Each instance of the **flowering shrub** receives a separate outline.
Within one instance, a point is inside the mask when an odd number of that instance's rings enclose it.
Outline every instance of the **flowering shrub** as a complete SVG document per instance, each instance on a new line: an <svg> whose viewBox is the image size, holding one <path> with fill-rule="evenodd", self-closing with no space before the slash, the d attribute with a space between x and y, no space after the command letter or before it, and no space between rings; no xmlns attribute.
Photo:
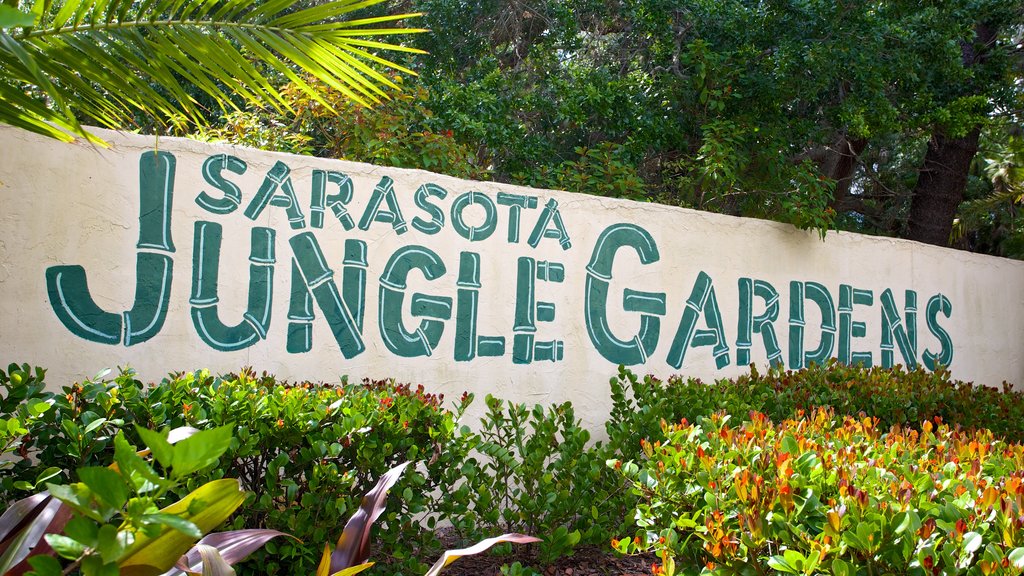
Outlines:
<svg viewBox="0 0 1024 576"><path fill-rule="evenodd" d="M181 497L210 480L225 477L237 477L250 496L231 521L234 528L271 528L292 534L306 544L291 539L273 542L240 568L238 573L283 574L314 571L325 541L332 540L377 478L401 461L425 461L426 473L411 471L394 488L401 497L388 510L375 540L390 548L400 570L423 572L418 548L441 549L434 533L420 528L421 515L432 527L444 490L437 490L443 470L458 469L470 447L456 422L472 397L464 397L454 411L442 407L443 397L388 380L328 385L305 382L294 384L249 371L217 377L203 371L176 375L146 387L128 370L111 379L100 377L61 388L59 393L40 392L28 378L22 378L23 385L32 385L32 404L45 401L52 407L25 423L18 449L0 484L6 501L22 497L46 479L76 481L75 470L84 466L104 466L113 462L113 439L120 430L132 444L141 445L133 424L150 429L185 426L207 429L230 424L234 436L230 446L212 469L188 477L172 496Z"/></svg>
<svg viewBox="0 0 1024 576"><path fill-rule="evenodd" d="M303 541L283 540L272 542L247 563L256 574L313 572L322 552L322 543L334 539L340 527L359 505L360 495L372 488L379 477L402 461L426 461L426 475L411 469L393 489L400 497L389 508L376 538L410 573L425 570L415 552L419 547L437 548L436 535L420 529L418 515L431 514L444 494L437 482L442 470L460 462L468 449L457 434L457 418L472 399L466 396L453 412L442 407L443 397L387 379L351 384L344 380L337 386L306 382L294 384L249 372L217 378L202 370L166 380L150 392L150 398L182 408L169 413L169 424L205 427L232 424L235 439L212 475L237 477L252 495L232 521L235 528L269 528L286 532ZM211 479L198 476L191 481L198 483Z"/></svg>
<svg viewBox="0 0 1024 576"><path fill-rule="evenodd" d="M662 562L652 568L655 574L675 575L684 567L699 566L706 574L763 573L904 574L1019 574L1024 568L1024 447L995 439L989 431L965 432L939 421L925 421L919 430L895 427L885 432L877 418L838 416L831 410L818 410L804 417L773 424L764 414L755 412L742 425L720 413L693 423L664 424L661 440L640 442L644 459L638 463L614 461L610 464L631 481L644 500L635 514L639 531L632 537L611 542L619 552L657 550Z"/></svg>
<svg viewBox="0 0 1024 576"><path fill-rule="evenodd" d="M772 368L762 374L752 365L750 373L708 385L698 379L675 377L663 380L650 376L640 378L623 367L610 383L613 407L606 429L612 446L623 446L620 456L628 457L641 438L650 438L660 433L660 421L676 422L683 418L692 420L721 411L744 418L752 410L761 412L777 422L818 407L832 407L837 414L856 416L862 413L878 419L883 430L895 425L914 427L938 417L947 423L969 429L990 429L998 437L1015 442L1024 442L1024 391L1015 391L1006 383L1001 390L951 379L948 371L908 370L900 366L892 368L851 366L832 361L825 365L816 365L797 371Z"/></svg>

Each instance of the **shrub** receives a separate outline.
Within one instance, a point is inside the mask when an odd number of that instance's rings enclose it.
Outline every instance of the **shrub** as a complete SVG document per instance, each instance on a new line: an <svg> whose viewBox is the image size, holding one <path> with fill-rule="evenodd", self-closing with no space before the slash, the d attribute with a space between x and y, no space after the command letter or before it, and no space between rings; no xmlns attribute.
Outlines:
<svg viewBox="0 0 1024 576"><path fill-rule="evenodd" d="M393 489L402 496L388 509L376 538L398 565L387 568L422 572L426 567L417 558L432 555L440 546L432 531L419 529L423 514L431 527L436 521L437 500L444 498L445 486L438 481L445 469L459 466L469 448L457 432L457 420L471 399L466 396L454 412L442 408L443 397L388 380L349 384L344 378L339 386L309 383L291 384L249 371L218 378L204 371L169 378L156 388L160 401L181 410L169 412L169 424L202 427L233 425L235 439L212 475L237 477L252 495L231 522L235 528L269 528L293 534L305 544L286 539L271 543L238 571L265 574L314 572L324 542L331 541L358 505L360 499L386 471L403 461L423 461L425 471L410 470ZM190 482L200 483L211 478L198 476Z"/></svg>
<svg viewBox="0 0 1024 576"><path fill-rule="evenodd" d="M721 411L744 418L752 409L764 413L773 420L780 421L817 407L831 407L840 415L866 415L878 419L885 430L894 425L913 427L937 417L950 424L970 429L990 429L996 436L1012 442L1024 442L1024 394L1004 383L1002 390L950 379L949 371L907 370L900 366L892 368L851 366L831 361L823 366L816 365L797 371L772 368L762 375L753 365L749 374L707 385L698 379L673 377L665 381L650 376L639 378L629 370L620 367L618 376L611 380L613 407L606 429L612 446L617 447L620 456L628 457L642 438L652 438L659 434L661 421L676 422L683 418L692 420Z"/></svg>
<svg viewBox="0 0 1024 576"><path fill-rule="evenodd" d="M131 444L143 444L132 426L123 427L126 422L157 430L164 422L164 407L148 405L142 383L135 379L133 371L123 371L112 379L105 379L106 373L62 388L56 393L46 391L45 370L36 367L34 375L28 365L11 364L7 373L0 372L0 382L6 390L0 405L0 419L19 420L20 425L13 435L18 447L8 464L9 469L0 482L0 500L5 504L22 497L42 486L44 481L77 481L74 471L80 467L106 465L113 462L113 439L122 428Z"/></svg>
<svg viewBox="0 0 1024 576"><path fill-rule="evenodd" d="M442 471L459 467L470 447L456 422L472 397L465 396L455 412L442 408L442 398L389 380L332 386L310 383L292 384L250 371L216 378L205 371L175 375L147 388L127 370L112 379L96 378L62 388L60 393L44 393L32 388L35 401L53 406L29 424L2 484L5 498L11 501L36 484L46 470L75 482L74 469L113 463L113 437L121 430L131 444L142 444L130 422L149 429L186 426L207 429L230 424L235 434L230 447L211 470L191 476L174 495L181 496L206 482L220 477L237 477L251 494L232 520L232 527L269 528L293 534L306 544L292 540L273 542L238 571L263 574L314 572L322 550L318 547L335 536L377 478L397 463L408 460L425 462L424 471L407 473L394 490L402 496L388 510L376 540L389 551L395 566L377 566L377 574L389 569L422 572L427 567L417 558L430 557L441 548L433 531L421 530L421 520L432 527L437 521L438 500L447 498ZM19 394L27 395L28 380L23 378ZM21 404L4 412L23 411Z"/></svg>
<svg viewBox="0 0 1024 576"><path fill-rule="evenodd" d="M877 418L838 417L832 410L817 410L806 418L774 424L763 414L754 412L747 421L737 427L727 415L714 415L693 425L685 421L665 427L660 441L642 443L644 462L612 462L646 499L635 515L640 530L633 537L612 541L618 551L657 550L663 561L654 573L675 575L677 565L704 567L706 573L727 574L737 573L856 574L1016 574L1024 567L1024 446L997 441L989 431L967 432L927 421L917 430L894 427L885 434Z"/></svg>
<svg viewBox="0 0 1024 576"><path fill-rule="evenodd" d="M600 443L590 445L590 435L575 416L571 403L533 408L487 396L487 411L472 439L480 454L467 460L457 473L466 479L460 482L452 481L451 486L457 486L444 503L455 528L464 539L504 530L540 535L545 540L537 545L539 563L546 564L571 553L578 543L603 543L622 526L630 504L635 502L622 480L605 468L606 448Z"/></svg>

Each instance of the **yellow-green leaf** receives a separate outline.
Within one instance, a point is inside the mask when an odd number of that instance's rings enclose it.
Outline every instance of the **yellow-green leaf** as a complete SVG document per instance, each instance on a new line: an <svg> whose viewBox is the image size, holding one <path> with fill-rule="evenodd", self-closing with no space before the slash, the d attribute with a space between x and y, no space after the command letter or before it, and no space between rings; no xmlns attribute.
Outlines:
<svg viewBox="0 0 1024 576"><path fill-rule="evenodd" d="M236 479L221 479L205 484L177 502L161 510L162 513L176 515L193 523L204 533L209 532L228 519L244 500L245 494ZM160 534L154 538L149 538L140 532L135 543L125 554L120 562L122 576L156 576L171 568L177 560L199 539L188 536L169 526L165 526ZM198 511L191 514L190 510Z"/></svg>

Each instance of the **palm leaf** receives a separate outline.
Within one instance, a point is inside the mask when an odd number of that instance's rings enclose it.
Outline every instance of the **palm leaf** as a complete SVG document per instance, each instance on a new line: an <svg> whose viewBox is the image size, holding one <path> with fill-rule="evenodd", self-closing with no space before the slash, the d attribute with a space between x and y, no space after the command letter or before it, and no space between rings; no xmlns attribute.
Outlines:
<svg viewBox="0 0 1024 576"><path fill-rule="evenodd" d="M330 110L330 106L302 76L314 78L366 107L387 98L386 90L400 89L383 71L413 74L411 70L378 55L379 51L422 53L414 48L380 41L375 38L425 31L421 29L380 27L386 23L414 17L420 14L351 17L355 13L384 0L335 0L304 8L302 0L142 0L18 0L16 8L21 16L0 21L0 93L6 105L0 108L0 122L66 140L72 135L87 135L80 122L86 121L115 129L131 125L136 114L145 113L164 126L180 117L202 125L210 113L196 96L196 90L209 96L224 111L240 109L246 103L287 111L289 105L275 87L275 78L285 78Z"/></svg>

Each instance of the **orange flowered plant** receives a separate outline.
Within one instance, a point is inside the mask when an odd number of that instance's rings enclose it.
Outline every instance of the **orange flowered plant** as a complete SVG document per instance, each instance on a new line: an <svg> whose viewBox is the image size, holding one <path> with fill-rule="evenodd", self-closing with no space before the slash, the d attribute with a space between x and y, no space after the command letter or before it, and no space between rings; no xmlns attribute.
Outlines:
<svg viewBox="0 0 1024 576"><path fill-rule="evenodd" d="M617 540L621 552L655 551L663 561L655 574L669 574L667 560L705 567L703 573L775 572L801 574L828 572L836 574L876 573L1017 574L1024 572L1024 448L998 440L987 430L969 432L936 420L923 423L920 431L896 426L883 431L877 418L838 416L830 410L814 410L776 425L757 411L739 426L725 414L665 427L664 438L643 441L645 460L614 467L632 482L642 501L635 516L643 538Z"/></svg>

